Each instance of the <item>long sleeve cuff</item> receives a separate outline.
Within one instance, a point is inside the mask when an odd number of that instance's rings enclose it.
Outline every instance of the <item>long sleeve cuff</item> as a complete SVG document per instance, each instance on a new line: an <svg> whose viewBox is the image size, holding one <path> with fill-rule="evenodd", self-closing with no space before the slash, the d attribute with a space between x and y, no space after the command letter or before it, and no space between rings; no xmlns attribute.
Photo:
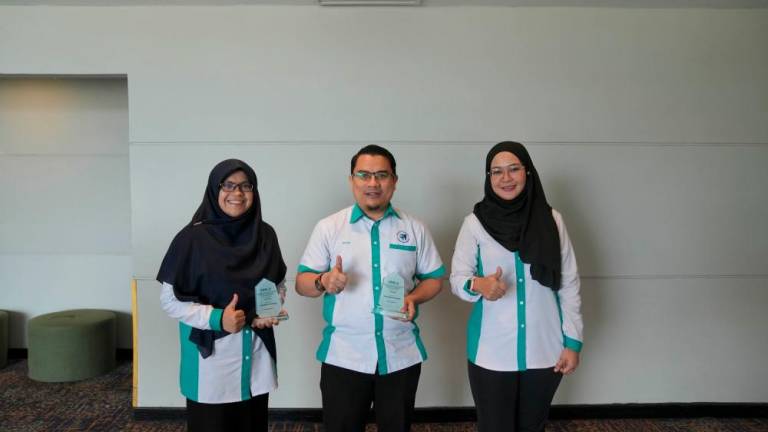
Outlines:
<svg viewBox="0 0 768 432"><path fill-rule="evenodd" d="M583 344L582 342L564 335L564 346L578 353L579 352L581 351Z"/></svg>
<svg viewBox="0 0 768 432"><path fill-rule="evenodd" d="M209 319L209 324L212 330L218 331L222 331L222 323L223 309L218 309L214 308L211 312Z"/></svg>
<svg viewBox="0 0 768 432"><path fill-rule="evenodd" d="M473 296L477 296L480 294L476 292L475 292L470 289L472 282L472 277L465 282L463 289L468 295Z"/></svg>

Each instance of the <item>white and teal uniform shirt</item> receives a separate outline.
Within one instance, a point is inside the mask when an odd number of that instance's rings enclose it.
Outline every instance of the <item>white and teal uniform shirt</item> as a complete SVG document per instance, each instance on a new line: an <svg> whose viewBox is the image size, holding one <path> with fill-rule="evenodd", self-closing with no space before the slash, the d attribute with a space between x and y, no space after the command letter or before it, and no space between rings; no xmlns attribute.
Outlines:
<svg viewBox="0 0 768 432"><path fill-rule="evenodd" d="M247 324L240 332L214 340L214 353L207 358L201 356L196 345L188 340L192 327L204 330L222 330L221 321L223 310L209 305L180 301L174 296L172 284L163 283L161 294L161 306L170 317L179 320L180 340L180 381L181 393L187 398L197 402L214 404L236 402L247 400L255 396L270 392L277 388L277 377L276 366L266 347L261 340ZM285 290L283 282L278 289Z"/></svg>
<svg viewBox="0 0 768 432"><path fill-rule="evenodd" d="M468 324L467 353L469 361L483 368L498 371L516 371L554 367L564 347L580 352L582 345L582 317L580 311L580 283L575 256L561 215L553 209L553 216L559 231L562 266L562 287L556 292L532 279L530 275L530 266L521 261L517 252L510 252L489 235L473 213L465 218L459 233L452 261L452 272L450 278L452 292L463 300L474 303ZM506 294L496 301L488 301L469 289L472 276L486 276L496 272L497 266L502 268L502 276L508 287Z"/></svg>
<svg viewBox="0 0 768 432"><path fill-rule="evenodd" d="M322 340L316 354L318 361L360 372L386 374L403 369L426 360L427 356L416 322L405 322L373 314L372 310L379 301L383 279L390 275L399 275L405 282L406 293L411 291L420 280L443 277L445 270L430 233L422 223L401 210L388 207L382 219L375 221L368 218L358 206L354 205L321 220L315 227L299 265L298 272L326 273L336 261L336 256L342 256L343 270L348 277L345 289L339 294L323 294L323 317L327 324L322 334Z"/></svg>

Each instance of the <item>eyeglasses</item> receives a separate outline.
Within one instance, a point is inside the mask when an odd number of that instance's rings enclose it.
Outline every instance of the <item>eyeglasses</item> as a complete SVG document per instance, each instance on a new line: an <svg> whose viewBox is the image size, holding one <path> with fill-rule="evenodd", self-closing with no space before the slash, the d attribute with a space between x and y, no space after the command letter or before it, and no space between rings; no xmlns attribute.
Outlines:
<svg viewBox="0 0 768 432"><path fill-rule="evenodd" d="M221 189L227 192L232 192L236 190L236 189L240 189L243 193L250 192L254 191L254 184L247 182L239 183L228 182L224 182L219 185Z"/></svg>
<svg viewBox="0 0 768 432"><path fill-rule="evenodd" d="M375 172L363 171L358 171L352 174L357 179L364 181L369 181L373 177L379 181L384 181L390 179L394 175L387 171L379 171Z"/></svg>
<svg viewBox="0 0 768 432"><path fill-rule="evenodd" d="M502 177L505 172L509 174L510 176L514 176L525 170L524 166L518 164L514 164L506 167L495 167L490 170L487 174L494 178L498 178Z"/></svg>

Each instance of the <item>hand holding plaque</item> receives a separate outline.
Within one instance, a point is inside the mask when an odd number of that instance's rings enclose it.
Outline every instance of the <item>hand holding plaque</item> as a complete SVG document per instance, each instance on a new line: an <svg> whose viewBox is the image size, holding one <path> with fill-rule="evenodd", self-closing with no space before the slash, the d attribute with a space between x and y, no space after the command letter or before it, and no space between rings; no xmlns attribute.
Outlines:
<svg viewBox="0 0 768 432"><path fill-rule="evenodd" d="M255 298L257 319L270 318L274 318L278 320L288 320L288 314L282 307L283 298L279 294L277 287L275 283L267 279L263 279L255 286Z"/></svg>
<svg viewBox="0 0 768 432"><path fill-rule="evenodd" d="M404 299L405 295L405 286L404 279L397 274L390 274L382 280L381 293L373 311L376 315L377 314L403 320L408 318L408 314L402 311L405 305Z"/></svg>

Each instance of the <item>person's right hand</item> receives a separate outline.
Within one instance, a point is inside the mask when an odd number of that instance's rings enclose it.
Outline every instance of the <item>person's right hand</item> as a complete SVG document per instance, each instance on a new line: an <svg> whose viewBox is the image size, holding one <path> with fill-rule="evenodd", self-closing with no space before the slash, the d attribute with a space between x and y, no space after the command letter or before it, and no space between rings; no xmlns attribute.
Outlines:
<svg viewBox="0 0 768 432"><path fill-rule="evenodd" d="M347 275L343 272L341 256L337 256L335 266L328 272L321 275L321 282L327 293L336 294L343 291L347 282Z"/></svg>
<svg viewBox="0 0 768 432"><path fill-rule="evenodd" d="M237 333L245 326L245 314L243 310L236 310L235 307L238 301L238 295L234 294L232 299L229 304L225 308L222 317L222 328L229 333Z"/></svg>
<svg viewBox="0 0 768 432"><path fill-rule="evenodd" d="M507 288L506 284L502 278L502 271L501 267L497 267L496 273L486 277L479 277L474 279L473 290L481 294L483 298L490 301L494 301L504 296L506 292Z"/></svg>

